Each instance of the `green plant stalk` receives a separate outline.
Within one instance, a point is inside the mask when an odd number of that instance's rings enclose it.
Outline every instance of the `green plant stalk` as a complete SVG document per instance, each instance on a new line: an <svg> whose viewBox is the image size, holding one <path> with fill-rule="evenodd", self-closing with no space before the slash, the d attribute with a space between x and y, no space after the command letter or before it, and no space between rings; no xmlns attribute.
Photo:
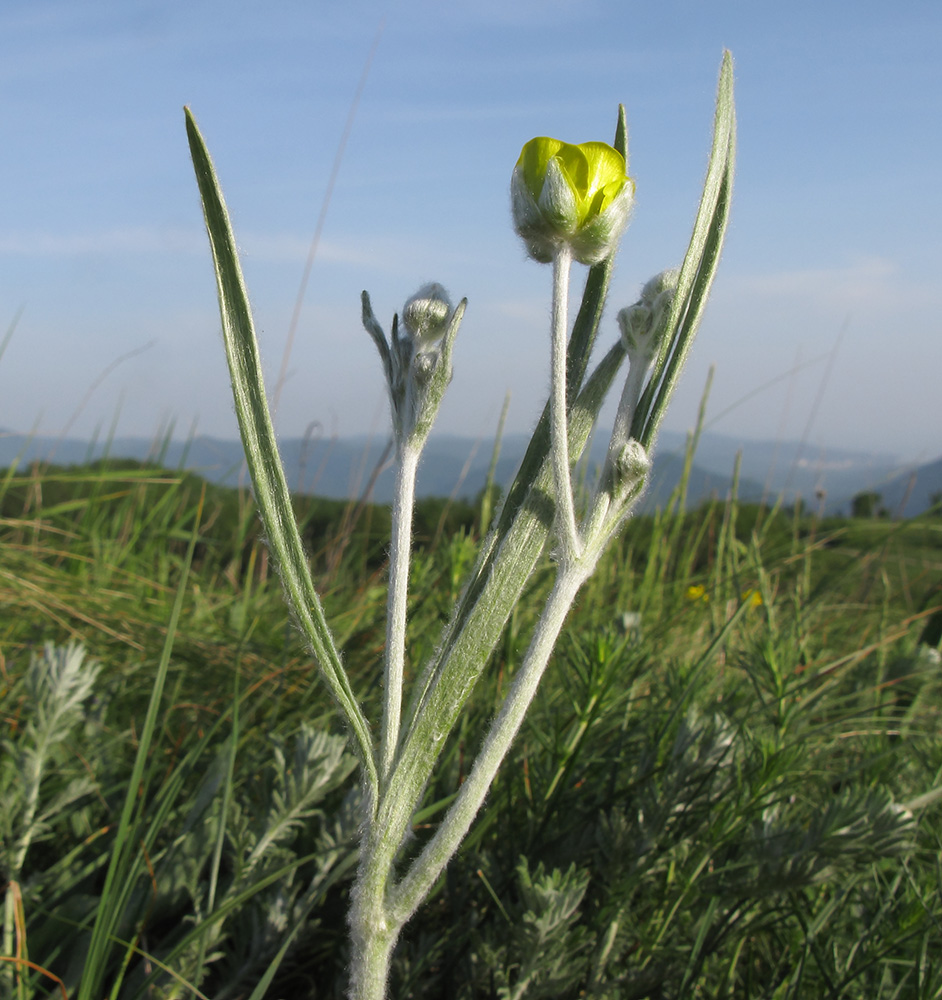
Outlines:
<svg viewBox="0 0 942 1000"><path fill-rule="evenodd" d="M391 955L401 929L427 895L466 834L519 727L538 684L573 599L589 571L582 562L560 572L519 673L470 773L439 829L397 886L390 887L392 859L399 845L384 837L384 830L374 832L358 880L351 915L351 929L355 945L351 973L351 1000L382 1000L385 996Z"/></svg>
<svg viewBox="0 0 942 1000"><path fill-rule="evenodd" d="M485 585L460 628L446 640L447 653L407 731L398 758L373 822L382 842L366 847L366 858L379 851L391 865L443 745L486 664L550 534L553 521L552 501L553 473L548 458L494 557ZM569 423L570 451L581 455L607 391L623 359L624 350L619 341L602 360L573 407Z"/></svg>
<svg viewBox="0 0 942 1000"><path fill-rule="evenodd" d="M497 772L518 733L548 663L566 617L579 590L592 573L604 550L642 490L641 480L612 504L616 509L588 539L582 555L561 565L551 593L533 635L526 655L500 711L489 732L469 774L432 840L428 843L397 885L392 883L392 867L399 841L388 835L391 831L378 823L371 833L358 880L351 917L351 926L355 942L365 942L353 952L351 996L354 1000L383 1000L390 960L399 932L431 890L467 834L480 809ZM437 756L437 746L433 755L425 755L429 777ZM380 805L380 820L384 819L385 798Z"/></svg>
<svg viewBox="0 0 942 1000"><path fill-rule="evenodd" d="M351 909L351 932L355 943L350 996L356 1000L378 1000L384 996L390 956L402 927L429 892L468 831L499 766L512 744L534 695L575 594L591 574L603 550L641 491L641 484L618 499L619 514L611 514L589 540L583 555L561 567L546 607L535 630L525 661L459 795L447 812L436 836L412 864L399 886L394 885L393 864L444 742L493 647L468 635L467 661L454 660L463 645L457 642L428 702L424 705L398 759L389 787L383 789L376 817L364 836L361 863ZM591 416L574 406L578 418L569 427L577 454L584 448L604 393L589 392ZM600 365L586 389L597 389L599 381L607 387L625 352L619 343ZM533 565L523 573L509 573L502 598L512 607ZM548 458L533 491L551 490L555 473ZM534 562L545 543L554 517L543 513ZM500 609L492 604L482 624L493 625ZM514 538L513 528L503 543L506 547Z"/></svg>
<svg viewBox="0 0 942 1000"><path fill-rule="evenodd" d="M429 892L464 838L482 804L499 767L518 732L541 679L569 610L579 589L592 572L601 548L566 567L561 567L524 659L498 715L491 727L471 770L435 835L412 864L402 880L392 893L389 908L398 923L404 924Z"/></svg>
<svg viewBox="0 0 942 1000"><path fill-rule="evenodd" d="M380 774L381 786L386 784L392 769L400 733L401 712L405 653L407 605L416 475L421 448L408 440L399 448L391 530L385 662L385 677L381 731Z"/></svg>
<svg viewBox="0 0 942 1000"><path fill-rule="evenodd" d="M372 802L376 799L378 784L377 766L368 724L357 701L343 667L310 574L310 570L297 527L269 413L251 311L228 214L211 158L191 113L186 109L186 128L213 258L225 346L242 440L262 521L291 609L320 666L327 683L352 730Z"/></svg>
<svg viewBox="0 0 942 1000"><path fill-rule="evenodd" d="M560 558L565 565L579 558L582 548L575 513L568 445L566 376L567 372L568 295L572 258L572 251L568 244L563 244L554 255L552 263L551 376L550 418L551 428L551 452L555 489L557 533L561 548Z"/></svg>

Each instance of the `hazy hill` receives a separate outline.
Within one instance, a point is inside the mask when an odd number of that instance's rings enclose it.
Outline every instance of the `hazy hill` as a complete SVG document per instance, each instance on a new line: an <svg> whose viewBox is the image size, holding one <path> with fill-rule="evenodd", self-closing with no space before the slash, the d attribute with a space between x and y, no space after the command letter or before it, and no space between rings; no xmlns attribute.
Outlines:
<svg viewBox="0 0 942 1000"><path fill-rule="evenodd" d="M942 498L942 458L933 462L919 466L895 476L875 490L881 494L883 506L895 517L912 516L923 511L933 504L932 497Z"/></svg>
<svg viewBox="0 0 942 1000"><path fill-rule="evenodd" d="M690 479L687 502L696 503L709 496L726 497L737 457L741 453L739 492L743 500L784 497L788 504L800 495L808 503L833 512L848 511L853 495L866 490L880 492L888 509L896 513L909 489L905 512L909 517L927 508L931 493L942 491L942 460L912 470L902 469L893 456L836 449L809 448L796 442L751 441L705 432L700 441ZM0 433L0 467L43 460L65 465L83 463L104 455L157 461L167 466L193 469L213 481L233 485L246 481L240 442L203 437L163 443L141 438L116 438L107 443ZM390 502L394 478L384 439L355 437L339 439L284 439L280 446L290 488L337 499L361 494L373 479L372 494L377 502ZM419 470L418 493L422 496L475 496L484 485L494 442L447 435L432 435ZM685 445L684 435L664 431L657 445L654 472L644 506L662 505L680 479ZM500 484L509 483L528 444L525 435L507 435L503 442L495 476ZM604 457L604 442L593 444L588 468L595 469ZM916 487L908 487L912 472L916 477Z"/></svg>

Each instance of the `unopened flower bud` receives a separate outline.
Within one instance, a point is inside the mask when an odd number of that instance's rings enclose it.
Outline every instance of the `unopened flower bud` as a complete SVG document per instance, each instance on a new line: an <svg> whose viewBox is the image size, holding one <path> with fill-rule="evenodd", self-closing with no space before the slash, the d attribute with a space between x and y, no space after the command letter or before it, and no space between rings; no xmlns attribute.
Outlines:
<svg viewBox="0 0 942 1000"><path fill-rule="evenodd" d="M663 271L648 280L642 288L641 301L648 305L653 305L658 298L666 293L672 297L677 288L680 271L676 268L671 268Z"/></svg>
<svg viewBox="0 0 942 1000"><path fill-rule="evenodd" d="M633 484L639 481L647 475L651 467L651 461L644 447L636 439L631 438L623 447L616 460L617 471L623 480Z"/></svg>
<svg viewBox="0 0 942 1000"><path fill-rule="evenodd" d="M676 291L679 273L676 269L668 269L650 279L643 287L640 300L633 305L620 310L617 316L623 342L632 365L648 365L656 353L665 330L665 326Z"/></svg>
<svg viewBox="0 0 942 1000"><path fill-rule="evenodd" d="M626 225L634 194L634 182L627 176L625 160L618 151L604 143L592 142L576 145L545 137L537 137L524 146L513 173L511 185L511 202L515 228L533 258L544 263L550 262L561 246L568 244L575 259L584 264L597 264L613 251Z"/></svg>
<svg viewBox="0 0 942 1000"><path fill-rule="evenodd" d="M447 331L453 311L447 292L442 285L434 282L423 286L405 304L402 311L402 323L406 330L417 345L429 346L442 338Z"/></svg>
<svg viewBox="0 0 942 1000"><path fill-rule="evenodd" d="M651 310L649 306L640 301L633 305L620 310L617 317L623 343L627 351L636 353L645 345L651 329Z"/></svg>
<svg viewBox="0 0 942 1000"><path fill-rule="evenodd" d="M650 306L652 317L652 327L657 333L657 338L660 339L661 333L669 315L677 290L679 277L679 269L673 268L665 270L648 281L642 290L642 301Z"/></svg>

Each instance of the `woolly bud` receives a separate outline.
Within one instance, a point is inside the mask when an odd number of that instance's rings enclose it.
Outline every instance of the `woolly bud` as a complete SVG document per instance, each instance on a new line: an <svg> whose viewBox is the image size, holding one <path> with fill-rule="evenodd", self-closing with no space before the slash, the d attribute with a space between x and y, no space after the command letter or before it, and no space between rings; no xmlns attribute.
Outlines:
<svg viewBox="0 0 942 1000"><path fill-rule="evenodd" d="M631 438L623 447L616 459L616 469L623 482L634 484L638 482L647 475L651 467L651 462L646 450L636 439Z"/></svg>
<svg viewBox="0 0 942 1000"><path fill-rule="evenodd" d="M667 292L672 297L677 288L680 270L674 267L663 271L648 280L642 288L641 301L648 305L653 305L658 298Z"/></svg>
<svg viewBox="0 0 942 1000"><path fill-rule="evenodd" d="M632 365L639 364L646 366L651 362L659 346L677 287L679 272L674 268L662 272L649 280L643 287L640 300L633 305L620 310L617 316L623 342Z"/></svg>
<svg viewBox="0 0 942 1000"><path fill-rule="evenodd" d="M402 311L402 323L406 330L417 345L430 346L441 339L447 331L453 310L448 294L442 285L432 282L421 287L405 304Z"/></svg>

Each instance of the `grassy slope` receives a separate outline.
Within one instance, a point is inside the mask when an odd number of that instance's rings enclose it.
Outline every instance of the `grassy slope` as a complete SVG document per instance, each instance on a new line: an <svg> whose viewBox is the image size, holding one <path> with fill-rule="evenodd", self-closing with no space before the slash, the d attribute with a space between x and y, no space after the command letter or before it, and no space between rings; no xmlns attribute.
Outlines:
<svg viewBox="0 0 942 1000"><path fill-rule="evenodd" d="M942 522L820 521L730 503L633 522L583 593L524 733L497 780L488 809L432 902L419 913L397 953L394 989L402 997L942 996L942 912L937 805L917 799L942 784L938 658ZM249 496L156 469L106 463L93 468L0 475L0 705L4 722L4 855L8 862L29 811L16 798L26 745L42 725L26 686L29 657L46 641L80 640L103 665L93 689L51 750L22 871L23 917L7 915L9 951L19 929L20 955L62 978L71 996L81 974L84 931L92 915L191 534L199 530L145 789L142 823L158 812L161 788L173 790L120 922L118 936L138 950L115 949L103 974L117 997L141 996L154 955L215 998L247 996L292 928L300 929L277 972L271 996L341 996L344 967L344 884L354 857L347 807L357 787L338 743L324 742L338 728L312 665L288 621L259 539ZM374 719L384 614L383 559L389 512L382 508L307 500L299 509L327 610L358 691ZM429 503L420 513L409 644L413 666L431 651L474 551L474 511ZM504 643L441 767L415 831L417 842L434 826L437 805L453 793L518 659L550 576L547 564L512 619ZM62 994L40 971L7 983L24 997ZM159 996L188 995L164 975ZM207 933L185 940L195 921Z"/></svg>

